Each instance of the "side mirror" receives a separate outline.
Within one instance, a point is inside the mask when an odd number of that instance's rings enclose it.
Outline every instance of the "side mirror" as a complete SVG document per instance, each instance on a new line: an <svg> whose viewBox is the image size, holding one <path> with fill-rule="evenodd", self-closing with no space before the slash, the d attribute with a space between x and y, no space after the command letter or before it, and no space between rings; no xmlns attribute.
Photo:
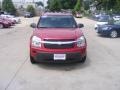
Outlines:
<svg viewBox="0 0 120 90"><path fill-rule="evenodd" d="M35 28L38 26L34 23L33 23L29 25L31 26L29 27Z"/></svg>
<svg viewBox="0 0 120 90"><path fill-rule="evenodd" d="M79 29L80 28L83 28L85 26L82 24L78 24Z"/></svg>

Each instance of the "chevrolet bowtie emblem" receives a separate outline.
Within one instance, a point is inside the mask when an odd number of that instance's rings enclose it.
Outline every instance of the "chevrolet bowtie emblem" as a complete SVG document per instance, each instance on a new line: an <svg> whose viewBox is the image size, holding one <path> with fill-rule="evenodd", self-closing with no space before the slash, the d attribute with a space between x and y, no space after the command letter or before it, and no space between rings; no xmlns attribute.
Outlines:
<svg viewBox="0 0 120 90"><path fill-rule="evenodd" d="M58 42L58 45L62 45L62 42Z"/></svg>

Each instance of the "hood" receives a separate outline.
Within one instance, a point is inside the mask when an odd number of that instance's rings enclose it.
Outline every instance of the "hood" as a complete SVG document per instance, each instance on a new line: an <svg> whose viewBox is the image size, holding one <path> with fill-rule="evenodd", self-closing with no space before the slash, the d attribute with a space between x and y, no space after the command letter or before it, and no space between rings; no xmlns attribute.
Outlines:
<svg viewBox="0 0 120 90"><path fill-rule="evenodd" d="M35 29L33 35L37 36L43 39L76 39L80 37L82 35L83 35L82 31L78 28L38 28L40 29Z"/></svg>
<svg viewBox="0 0 120 90"><path fill-rule="evenodd" d="M111 24L106 24L108 25L104 25L101 27L106 27L117 28L118 26L119 25Z"/></svg>
<svg viewBox="0 0 120 90"><path fill-rule="evenodd" d="M101 25L108 24L108 22L97 22L97 25Z"/></svg>

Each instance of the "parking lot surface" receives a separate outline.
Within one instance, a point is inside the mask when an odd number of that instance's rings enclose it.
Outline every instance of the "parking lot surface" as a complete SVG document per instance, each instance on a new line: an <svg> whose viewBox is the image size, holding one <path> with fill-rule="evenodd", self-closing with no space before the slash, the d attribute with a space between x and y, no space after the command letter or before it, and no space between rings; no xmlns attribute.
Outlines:
<svg viewBox="0 0 120 90"><path fill-rule="evenodd" d="M21 18L21 24L19 24L13 27L0 30L0 48L1 52L0 57L0 90L120 90L120 53L119 55L120 49L120 38L110 39L112 38L102 37L100 36L95 32L94 27L95 21L85 18L79 19L81 18L79 18L75 20L79 23L83 23L85 27L82 29L87 40L88 47L87 51L88 51L87 55L88 54L86 62L83 64L78 63L70 64L39 64L33 65L30 63L29 56L29 40L32 33L33 29L29 27L30 23L39 21L38 20L38 17L27 19Z"/></svg>

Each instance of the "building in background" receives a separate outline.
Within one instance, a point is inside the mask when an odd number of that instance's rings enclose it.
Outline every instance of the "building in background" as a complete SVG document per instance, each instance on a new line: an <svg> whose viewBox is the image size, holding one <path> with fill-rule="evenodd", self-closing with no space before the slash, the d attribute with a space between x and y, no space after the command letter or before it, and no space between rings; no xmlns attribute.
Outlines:
<svg viewBox="0 0 120 90"><path fill-rule="evenodd" d="M17 9L18 15L19 15L23 16L26 11L26 9L28 5L32 5L35 9L36 11L36 15L40 15L44 10L44 7L40 6L37 6L35 2L40 1L42 1L45 5L46 7L46 4L47 0L12 0L14 4L16 9ZM2 0L0 0L0 7L2 7Z"/></svg>

